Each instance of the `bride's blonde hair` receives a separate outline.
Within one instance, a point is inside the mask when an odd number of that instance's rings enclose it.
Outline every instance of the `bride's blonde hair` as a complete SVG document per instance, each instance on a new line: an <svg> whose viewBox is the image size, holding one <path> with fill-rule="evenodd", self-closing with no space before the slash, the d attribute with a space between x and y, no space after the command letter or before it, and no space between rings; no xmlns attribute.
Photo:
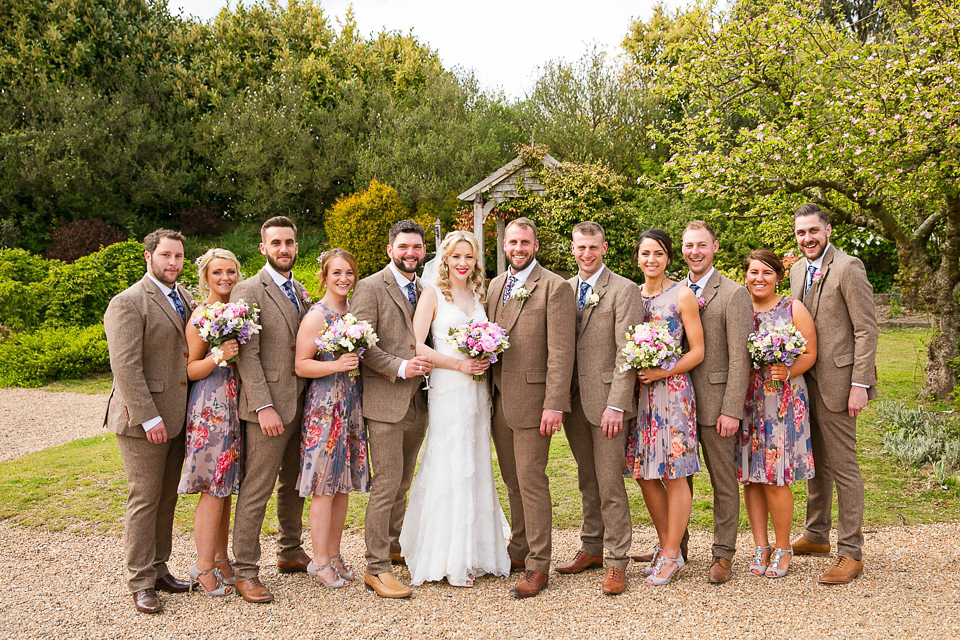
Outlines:
<svg viewBox="0 0 960 640"><path fill-rule="evenodd" d="M474 234L468 231L452 231L446 235L441 244L439 252L441 257L437 269L436 284L448 302L453 302L452 296L450 292L450 270L446 262L458 243L467 242L470 246L477 261L472 272L467 279L467 283L479 297L480 303L485 305L485 279L483 271L480 265L480 249L479 244Z"/></svg>

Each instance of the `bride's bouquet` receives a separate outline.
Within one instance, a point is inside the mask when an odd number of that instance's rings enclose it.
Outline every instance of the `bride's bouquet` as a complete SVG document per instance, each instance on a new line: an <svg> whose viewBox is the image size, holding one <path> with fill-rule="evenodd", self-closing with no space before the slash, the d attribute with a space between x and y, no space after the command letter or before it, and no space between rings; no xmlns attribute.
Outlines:
<svg viewBox="0 0 960 640"><path fill-rule="evenodd" d="M807 341L792 322L774 325L767 323L762 323L757 330L748 336L748 348L754 368L760 369L767 365L782 364L789 367L805 352ZM771 385L776 388L782 384L780 380L771 380Z"/></svg>
<svg viewBox="0 0 960 640"><path fill-rule="evenodd" d="M498 355L510 346L506 332L497 324L493 322L483 322L473 321L449 329L448 343L471 358L476 358L481 360L488 359L491 364L497 362ZM484 374L473 375L474 380L481 382L484 378Z"/></svg>
<svg viewBox="0 0 960 640"><path fill-rule="evenodd" d="M379 339L369 322L358 320L353 314L347 313L325 325L320 335L315 341L319 352L332 354L338 356L343 354L356 352L361 357L367 348L375 346ZM348 373L352 377L359 375L359 369L354 369Z"/></svg>
<svg viewBox="0 0 960 640"><path fill-rule="evenodd" d="M239 344L245 344L253 334L258 333L261 327L257 322L259 318L259 309L255 304L249 305L242 300L225 303L215 302L205 306L200 314L190 322L197 328L202 341L212 344L211 351L220 367L226 367L230 362L234 362L238 356L225 361L223 352L219 347L223 342L235 338Z"/></svg>
<svg viewBox="0 0 960 640"><path fill-rule="evenodd" d="M626 360L620 371L626 371L631 368L641 370L659 367L666 371L670 371L682 355L682 350L670 334L667 326L661 323L652 322L638 324L630 327L626 334L627 342L621 352Z"/></svg>

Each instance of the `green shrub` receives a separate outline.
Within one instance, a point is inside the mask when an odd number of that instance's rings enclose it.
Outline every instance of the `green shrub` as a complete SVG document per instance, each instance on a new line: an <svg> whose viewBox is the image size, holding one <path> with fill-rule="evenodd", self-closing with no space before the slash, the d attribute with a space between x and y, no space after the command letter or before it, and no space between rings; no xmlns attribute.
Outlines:
<svg viewBox="0 0 960 640"><path fill-rule="evenodd" d="M0 343L0 386L36 387L53 380L82 378L97 373L109 371L109 356L103 325L98 324L84 328L46 328L33 332L16 334Z"/></svg>
<svg viewBox="0 0 960 640"><path fill-rule="evenodd" d="M21 249L0 249L0 325L15 331L21 331L38 327L44 319L47 305L49 300L44 283L52 266L59 264L55 261L47 260Z"/></svg>
<svg viewBox="0 0 960 640"><path fill-rule="evenodd" d="M925 412L923 407L907 408L902 402L894 403L887 402L880 405L877 410L877 420L888 429L883 435L883 452L893 455L905 465L912 468L920 468L930 464L935 482L942 486L956 482L952 478L960 467L960 420L951 412Z"/></svg>

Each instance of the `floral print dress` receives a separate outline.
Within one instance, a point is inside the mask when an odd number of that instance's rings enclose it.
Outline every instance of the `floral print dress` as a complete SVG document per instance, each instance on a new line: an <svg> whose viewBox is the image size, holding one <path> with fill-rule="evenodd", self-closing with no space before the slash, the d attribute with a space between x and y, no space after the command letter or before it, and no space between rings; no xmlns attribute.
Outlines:
<svg viewBox="0 0 960 640"><path fill-rule="evenodd" d="M208 376L193 383L189 395L186 428L186 449L184 465L178 490L179 494L206 493L219 498L227 497L237 492L242 476L241 428L238 416L238 402L237 398L238 376L234 364L224 367L216 366Z"/></svg>
<svg viewBox="0 0 960 640"><path fill-rule="evenodd" d="M803 376L798 376L777 386L772 385L768 367L752 370L745 403L745 415L735 443L735 454L738 467L738 480L742 483L759 483L783 486L814 477L814 463L811 444L808 397L808 390ZM770 311L754 313L754 331L764 322L773 325L793 323L792 308L793 298L785 296Z"/></svg>
<svg viewBox="0 0 960 640"><path fill-rule="evenodd" d="M636 426L628 438L626 456L627 474L637 479L675 479L690 476L699 470L699 462L694 389L688 372L672 375L649 384L639 384L638 413ZM674 283L657 295L643 298L644 310L643 322L657 322L666 325L672 338L680 345L684 339L684 330L678 306L679 283Z"/></svg>
<svg viewBox="0 0 960 640"><path fill-rule="evenodd" d="M301 466L298 484L300 496L325 495L353 491L369 492L370 478L365 427L361 413L359 377L352 377L346 372L338 372L311 380L305 401L301 435ZM339 316L318 302L307 313L323 313L327 323ZM318 353L317 358L327 361L337 359L332 354Z"/></svg>

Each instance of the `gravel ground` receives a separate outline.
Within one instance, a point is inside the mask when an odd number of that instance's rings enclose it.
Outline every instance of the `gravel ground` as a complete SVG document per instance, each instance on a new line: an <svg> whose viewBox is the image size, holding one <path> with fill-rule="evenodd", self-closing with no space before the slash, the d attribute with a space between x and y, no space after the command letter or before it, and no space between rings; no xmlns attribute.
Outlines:
<svg viewBox="0 0 960 640"><path fill-rule="evenodd" d="M506 594L516 578L481 577L473 589L454 588L443 583L420 586L409 601L380 600L359 582L341 590L327 590L303 574L281 575L267 562L260 576L278 598L272 605L252 605L233 595L223 599L194 594L162 595L167 610L153 617L137 613L125 588L121 538L48 532L0 523L0 573L5 579L0 592L0 638L241 637L348 637L403 638L438 637L491 638L697 637L796 638L827 637L960 637L960 524L938 524L884 529L866 534L864 575L849 586L819 586L815 579L831 562L825 558L796 558L786 579L773 580L749 576L751 540L742 534L732 582L720 586L707 584L710 534L693 531L691 561L672 584L662 587L645 587L637 563L628 568L628 592L614 598L601 594L602 570L593 570L572 577L552 573L549 588L536 598L516 602ZM76 438L98 434L105 396L0 389L0 436L5 459ZM176 576L185 577L194 553L190 536L177 536L171 566ZM554 562L569 560L578 548L577 530L557 530L554 539ZM347 533L342 547L349 566L363 570L363 541L360 533ZM635 529L634 542L637 553L655 538L651 529ZM22 406L42 407L42 419L24 420ZM264 559L273 558L274 542L264 539ZM409 580L406 568L397 567L398 578Z"/></svg>

